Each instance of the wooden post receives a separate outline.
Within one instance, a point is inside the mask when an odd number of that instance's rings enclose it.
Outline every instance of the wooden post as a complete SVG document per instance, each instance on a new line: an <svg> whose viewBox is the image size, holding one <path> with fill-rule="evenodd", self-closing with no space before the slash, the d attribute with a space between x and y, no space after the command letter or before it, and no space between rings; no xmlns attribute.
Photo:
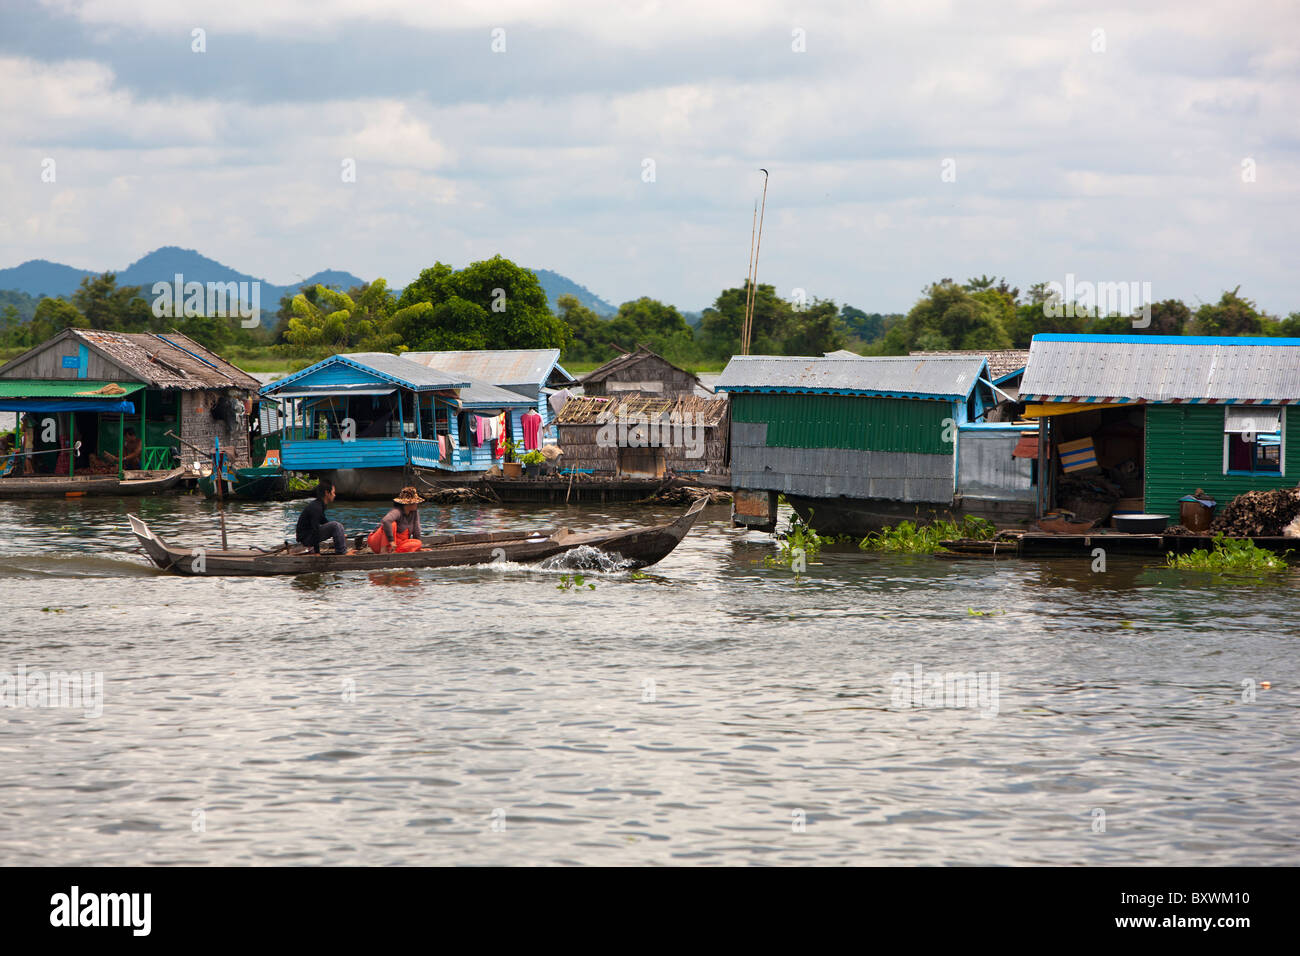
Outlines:
<svg viewBox="0 0 1300 956"><path fill-rule="evenodd" d="M124 421L124 413L119 412L119 443L118 466L118 477L120 481L124 478L124 432L125 428ZM144 446L142 441L141 445L142 449L141 454L143 459L144 450ZM143 466L143 460L139 463Z"/></svg>

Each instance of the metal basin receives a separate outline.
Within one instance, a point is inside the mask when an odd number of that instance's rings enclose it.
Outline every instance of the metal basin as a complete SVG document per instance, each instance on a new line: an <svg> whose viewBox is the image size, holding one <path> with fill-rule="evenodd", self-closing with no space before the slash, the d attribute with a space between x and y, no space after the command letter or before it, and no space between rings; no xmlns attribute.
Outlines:
<svg viewBox="0 0 1300 956"><path fill-rule="evenodd" d="M1162 533L1166 528L1170 519L1170 515L1139 513L1141 514L1116 515L1111 518L1115 529L1125 533L1156 534Z"/></svg>

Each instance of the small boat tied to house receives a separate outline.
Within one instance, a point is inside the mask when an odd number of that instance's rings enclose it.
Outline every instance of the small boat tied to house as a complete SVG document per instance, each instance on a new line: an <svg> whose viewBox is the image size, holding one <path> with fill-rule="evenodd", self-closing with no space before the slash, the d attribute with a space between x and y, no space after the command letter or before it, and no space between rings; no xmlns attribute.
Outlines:
<svg viewBox="0 0 1300 956"><path fill-rule="evenodd" d="M161 570L189 576L263 576L346 571L363 571L432 568L506 562L532 564L585 547L620 559L629 570L655 564L671 553L690 530L709 499L703 497L675 520L667 524L625 530L577 532L566 529L439 535L427 535L422 550L405 553L310 554L308 549L285 544L271 549L217 549L169 544L151 530L137 515L129 515L131 529L150 561Z"/></svg>

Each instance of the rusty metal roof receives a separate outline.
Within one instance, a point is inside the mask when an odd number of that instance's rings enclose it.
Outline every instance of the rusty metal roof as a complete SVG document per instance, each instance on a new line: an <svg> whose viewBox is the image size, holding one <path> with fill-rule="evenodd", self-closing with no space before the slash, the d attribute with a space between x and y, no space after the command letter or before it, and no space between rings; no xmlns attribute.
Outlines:
<svg viewBox="0 0 1300 956"><path fill-rule="evenodd" d="M973 350L947 350L913 351L908 354L912 356L984 356L987 360L992 380L996 383L1024 369L1027 365L1030 352L1027 348L989 351Z"/></svg>
<svg viewBox="0 0 1300 956"><path fill-rule="evenodd" d="M768 392L814 392L926 398L963 399L970 394L987 365L982 354L971 356L914 357L902 356L845 358L766 356L734 356L724 370L716 386L717 390Z"/></svg>
<svg viewBox="0 0 1300 956"><path fill-rule="evenodd" d="M564 405L556 419L559 425L582 425L599 424L611 417L615 419L645 416L647 420L666 418L670 421L689 421L707 427L717 426L725 420L730 403L726 398L706 399L695 396L681 396L675 399L635 396L623 398L580 397L571 399Z"/></svg>
<svg viewBox="0 0 1300 956"><path fill-rule="evenodd" d="M261 385L257 380L191 339L177 332L159 333L122 333L83 329L67 329L68 333L142 381L158 388L195 389L232 388L256 392Z"/></svg>
<svg viewBox="0 0 1300 956"><path fill-rule="evenodd" d="M1019 390L1022 401L1089 403L1144 402L1244 402L1283 403L1300 402L1300 339L1285 338L1051 334L1035 336L1031 343L1030 360Z"/></svg>

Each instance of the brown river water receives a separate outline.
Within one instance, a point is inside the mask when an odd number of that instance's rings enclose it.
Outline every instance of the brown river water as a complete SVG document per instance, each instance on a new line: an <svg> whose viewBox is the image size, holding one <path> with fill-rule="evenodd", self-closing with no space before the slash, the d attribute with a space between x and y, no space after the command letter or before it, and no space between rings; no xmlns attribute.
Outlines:
<svg viewBox="0 0 1300 956"><path fill-rule="evenodd" d="M762 563L776 548L771 537L730 528L726 508L712 509L672 556L646 572L586 572L579 586L568 569L500 565L376 574L327 572L294 578L186 579L156 573L134 549L123 514L134 508L167 539L199 546L217 541L213 504L184 498L0 503L0 702L0 860L15 864L864 864L1271 865L1300 863L1299 608L1296 571L1265 583L1219 579L1116 558L1095 574L1089 560L955 561L830 549L801 576ZM515 509L423 506L424 527L454 530L628 526L670 519L676 511L635 507ZM230 544L271 544L292 533L296 505L228 505ZM82 696L43 695L31 683L54 672L88 672ZM330 511L354 531L371 529L383 503L337 503Z"/></svg>

